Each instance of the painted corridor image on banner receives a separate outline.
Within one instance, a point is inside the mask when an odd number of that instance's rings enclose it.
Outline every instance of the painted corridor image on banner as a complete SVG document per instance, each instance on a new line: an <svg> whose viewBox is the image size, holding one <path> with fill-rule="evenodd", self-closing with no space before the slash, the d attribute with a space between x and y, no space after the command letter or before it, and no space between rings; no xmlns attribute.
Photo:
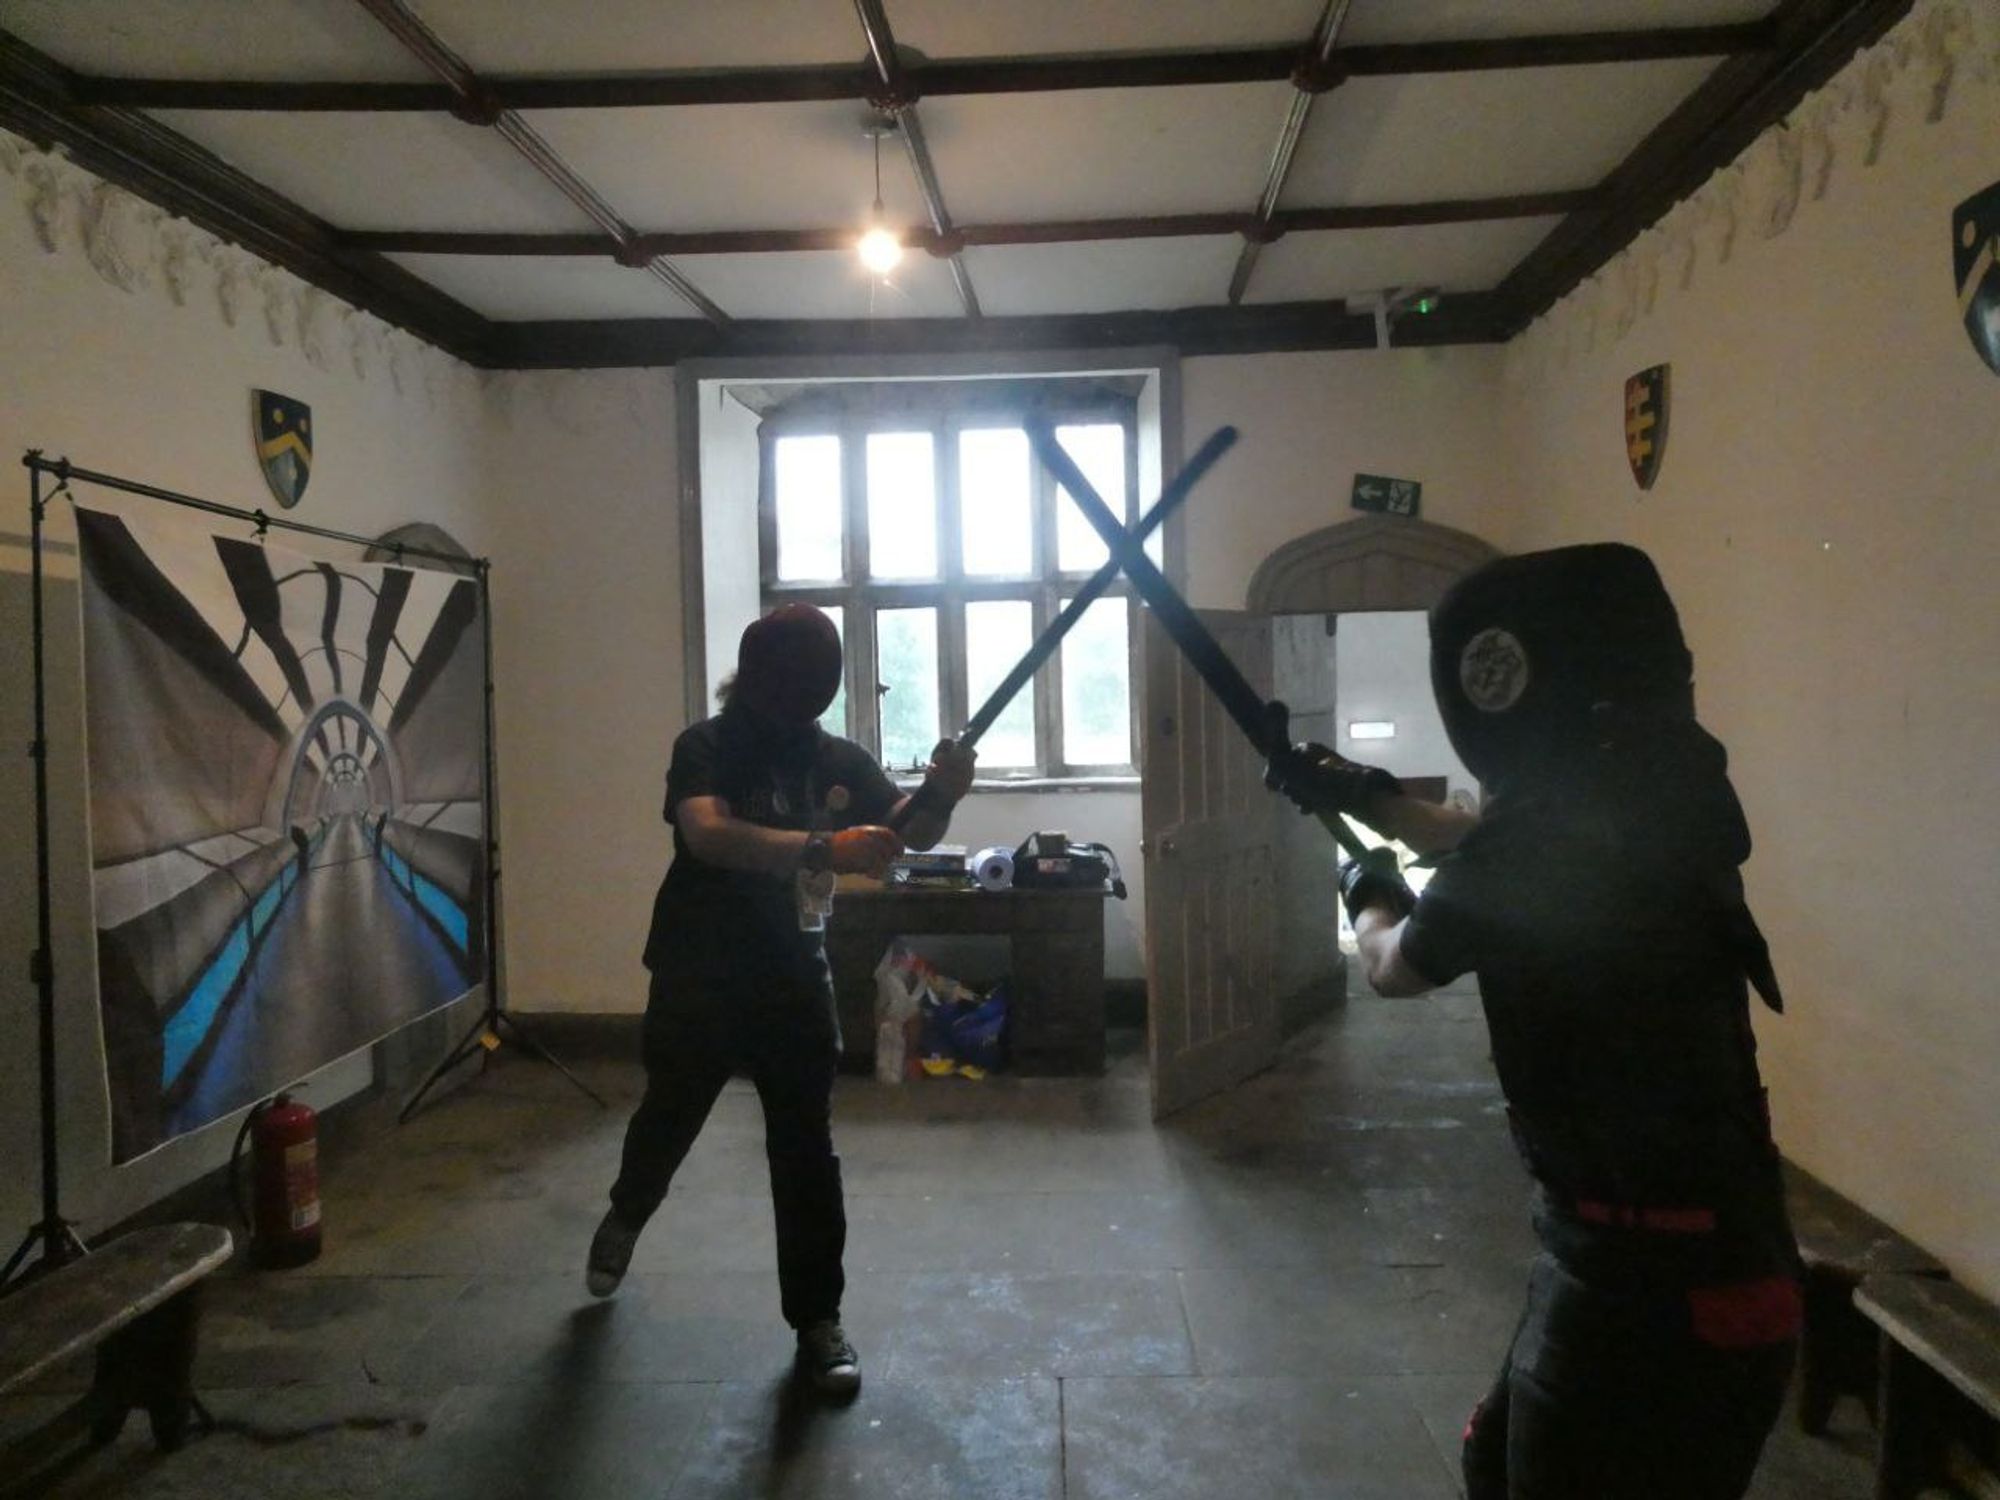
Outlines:
<svg viewBox="0 0 2000 1500"><path fill-rule="evenodd" d="M450 573L318 560L271 545L79 510L93 884L114 1158L122 1162L250 1103L462 995L485 977L484 630L476 582Z"/></svg>

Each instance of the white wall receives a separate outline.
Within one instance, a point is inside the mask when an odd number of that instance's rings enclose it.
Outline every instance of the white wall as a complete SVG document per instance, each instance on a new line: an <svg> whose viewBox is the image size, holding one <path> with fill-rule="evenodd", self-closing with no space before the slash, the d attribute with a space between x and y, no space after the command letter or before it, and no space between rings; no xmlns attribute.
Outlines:
<svg viewBox="0 0 2000 1500"><path fill-rule="evenodd" d="M1449 792L1466 791L1477 796L1477 784L1450 747L1430 684L1428 615L1421 610L1341 614L1334 644L1336 663L1336 738L1327 743L1347 757L1404 776L1445 776ZM1354 721L1391 721L1396 735L1388 740L1353 740L1347 730Z"/></svg>
<svg viewBox="0 0 2000 1500"><path fill-rule="evenodd" d="M1808 169L1832 159L1824 199L1807 190L1788 224L1785 162L1754 150L1742 179L1726 174L1648 244L1665 258L1632 257L1605 272L1602 298L1572 298L1511 351L1505 425L1529 504L1500 540L1511 549L1598 538L1632 541L1653 554L1677 600L1696 657L1699 711L1729 749L1758 846L1747 877L1791 1005L1786 1017L1759 1019L1780 1140L1787 1152L1930 1249L1983 1294L2000 1296L2000 1009L1992 994L2000 963L2000 817L2000 591L2000 381L1974 354L1955 305L1948 238L1952 207L2000 177L2000 52L1960 57L1941 121L1925 121L1940 77L1910 24L1827 94L1795 111ZM1672 362L1672 426L1657 486L1642 496L1627 472L1620 432L1623 378L1662 360ZM1886 79L1880 117L1847 108ZM1869 132L1887 122L1878 162L1864 165ZM1642 289L1657 278L1657 302L1645 313Z"/></svg>
<svg viewBox="0 0 2000 1500"><path fill-rule="evenodd" d="M16 459L30 445L83 465L251 508L277 509L253 456L250 389L265 386L306 401L314 410L316 465L297 518L369 536L414 519L440 524L476 553L490 545L481 456L484 397L472 371L366 318L341 319L338 306L279 272L263 277L252 261L177 226L158 226L121 194L103 201L88 240L81 215L96 182L0 133L0 183L0 365L8 382L0 406L0 564L0 1060L0 1234L12 1239L40 1214L36 999L25 973L36 932L32 763L18 751L31 739L27 476ZM64 1211L93 1233L223 1160L235 1130L234 1116L117 1170L112 1168L95 984L83 781L74 528L66 502L51 508L48 593L54 916ZM367 1053L316 1075L306 1097L321 1107L369 1083ZM112 499L79 487L80 500L167 517L157 502ZM26 207L40 196L53 249L44 249ZM177 305L164 266L173 271L186 305ZM235 324L224 319L225 294L234 298Z"/></svg>
<svg viewBox="0 0 2000 1500"><path fill-rule="evenodd" d="M760 530L758 506L761 462L758 438L760 417L724 391L725 381L703 381L698 388L701 531L703 554L706 681L711 712L715 690L734 670L741 631L761 614Z"/></svg>
<svg viewBox="0 0 2000 1500"><path fill-rule="evenodd" d="M1505 483L1499 422L1493 397L1502 352L1487 346L1430 350L1357 351L1193 358L1182 362L1184 444L1190 451L1224 422L1238 426L1242 439L1188 499L1184 512L1189 601L1201 608L1242 609L1249 579L1266 556L1289 540L1357 516L1350 506L1352 476L1364 472L1420 480L1423 518L1493 539L1495 502Z"/></svg>
<svg viewBox="0 0 2000 1500"><path fill-rule="evenodd" d="M507 1003L524 1011L636 1011L646 1001L642 952L650 908L671 847L661 810L669 749L684 722L685 681L673 378L666 370L513 373L492 379L492 487L496 512L493 580Z"/></svg>

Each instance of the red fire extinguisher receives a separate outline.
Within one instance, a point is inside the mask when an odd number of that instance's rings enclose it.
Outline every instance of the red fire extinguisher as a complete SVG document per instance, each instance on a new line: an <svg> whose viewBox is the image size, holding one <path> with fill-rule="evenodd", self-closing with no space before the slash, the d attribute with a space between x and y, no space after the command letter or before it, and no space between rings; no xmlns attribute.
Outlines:
<svg viewBox="0 0 2000 1500"><path fill-rule="evenodd" d="M321 1253L322 1235L317 1156L317 1114L309 1107L282 1093L255 1106L244 1120L231 1154L230 1183L238 1214L250 1233L252 1257L257 1264L271 1268L295 1267L310 1262ZM239 1187L237 1164L246 1136L251 1142L251 1204L247 1213Z"/></svg>

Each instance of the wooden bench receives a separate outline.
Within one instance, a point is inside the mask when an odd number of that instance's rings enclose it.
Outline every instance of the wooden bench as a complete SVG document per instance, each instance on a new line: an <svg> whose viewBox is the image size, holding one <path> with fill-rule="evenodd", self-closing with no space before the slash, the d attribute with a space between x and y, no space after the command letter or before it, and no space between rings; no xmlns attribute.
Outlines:
<svg viewBox="0 0 2000 1500"><path fill-rule="evenodd" d="M2000 1495L2000 1476L1994 1472L1996 1431L2000 1431L2000 1310L1950 1281L1900 1275L1874 1275L1867 1278L1854 1297L1856 1308L1880 1329L1879 1444L1876 1500L1912 1500L1930 1485L1948 1480L1965 1493L1981 1496Z"/></svg>
<svg viewBox="0 0 2000 1500"><path fill-rule="evenodd" d="M230 1259L233 1243L227 1229L199 1223L144 1228L121 1236L88 1255L20 1284L0 1300L0 1394L19 1387L53 1366L93 1348L97 1350L94 1384L80 1405L94 1439L102 1444L116 1438L132 1408L146 1410L157 1446L170 1452L184 1442L192 1416L208 1420L190 1384L199 1312L200 1282Z"/></svg>
<svg viewBox="0 0 2000 1500"><path fill-rule="evenodd" d="M1870 1275L1895 1274L1942 1279L1949 1273L1935 1258L1798 1167L1785 1163L1787 1207L1805 1268L1804 1309L1797 1418L1800 1429L1812 1435L1824 1432L1834 1403L1843 1395L1854 1395L1874 1412L1878 1380L1876 1334L1854 1307L1854 1291Z"/></svg>

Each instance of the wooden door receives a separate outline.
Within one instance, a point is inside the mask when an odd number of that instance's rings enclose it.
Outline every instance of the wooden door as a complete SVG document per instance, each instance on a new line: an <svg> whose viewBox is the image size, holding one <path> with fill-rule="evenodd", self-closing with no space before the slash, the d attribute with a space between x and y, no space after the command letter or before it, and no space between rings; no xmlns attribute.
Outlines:
<svg viewBox="0 0 2000 1500"><path fill-rule="evenodd" d="M1147 884L1148 1033L1153 1113L1157 1119L1248 1077L1275 1061L1280 1035L1274 964L1278 919L1274 876L1278 799L1262 786L1262 761L1148 610L1142 612L1142 664L1145 693L1141 738L1143 843ZM1260 695L1270 693L1273 653L1268 617L1206 611L1202 618Z"/></svg>

